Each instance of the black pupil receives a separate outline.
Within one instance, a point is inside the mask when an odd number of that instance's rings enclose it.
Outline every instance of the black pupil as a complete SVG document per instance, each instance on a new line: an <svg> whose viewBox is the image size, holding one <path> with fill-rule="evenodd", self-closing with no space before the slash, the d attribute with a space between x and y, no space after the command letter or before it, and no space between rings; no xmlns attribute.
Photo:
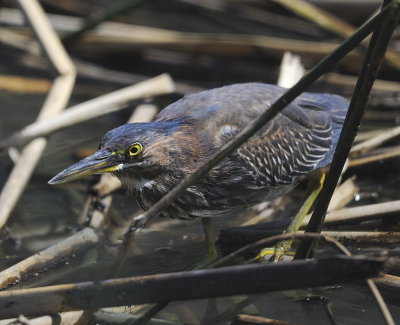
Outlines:
<svg viewBox="0 0 400 325"><path fill-rule="evenodd" d="M139 150L137 146L134 146L130 148L130 153L134 155L135 154L137 154Z"/></svg>

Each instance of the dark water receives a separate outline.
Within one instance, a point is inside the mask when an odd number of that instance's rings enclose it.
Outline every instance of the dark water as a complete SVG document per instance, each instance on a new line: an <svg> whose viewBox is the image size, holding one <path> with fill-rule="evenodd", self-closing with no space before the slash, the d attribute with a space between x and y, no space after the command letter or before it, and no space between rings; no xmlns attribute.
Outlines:
<svg viewBox="0 0 400 325"><path fill-rule="evenodd" d="M80 149L95 149L102 134L107 130L124 122L129 115L129 110L96 119L56 133L50 136L48 146L31 180L10 219L0 247L2 257L0 265L3 269L71 235L81 228L77 222L92 179L59 186L50 186L46 183L53 175L76 160L73 153ZM221 313L227 312L220 324L226 324L235 313L247 313L302 324L384 324L372 295L364 285L355 283L326 288L270 293L253 297L250 303L244 307L241 303L246 297L227 297L214 300L204 300L172 303L159 314L160 318L186 324L194 324L200 321L217 324ZM147 229L140 233L135 243L136 248L129 258L122 272L124 276L160 273L182 270L199 260L203 252L202 229L199 221L184 222L157 220ZM54 284L87 281L101 278L114 259L117 247L108 245L70 257L68 261L19 284L15 288L24 288ZM393 167L399 162L392 160L356 170L361 188L361 201L351 204L364 204L398 198L399 171ZM0 95L0 136L4 137L34 120L44 99L43 95L25 95L2 91ZM110 213L114 215L128 215L138 213L136 204L124 195L123 191L118 191ZM0 165L0 184L4 183L12 167L12 163L7 155L2 154ZM242 216L237 218L225 217L215 221L215 233L226 227L241 224ZM400 320L400 298L383 293L396 320ZM80 102L87 97L73 97L72 103ZM388 175L387 169L395 171Z"/></svg>

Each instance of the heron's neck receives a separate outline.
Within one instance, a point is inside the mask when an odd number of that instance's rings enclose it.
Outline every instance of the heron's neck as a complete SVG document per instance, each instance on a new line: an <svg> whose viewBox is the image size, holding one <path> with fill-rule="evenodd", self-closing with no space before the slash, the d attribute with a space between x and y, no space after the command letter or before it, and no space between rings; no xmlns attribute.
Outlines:
<svg viewBox="0 0 400 325"><path fill-rule="evenodd" d="M148 175L139 176L125 175L117 175L123 186L127 190L128 194L135 198L142 209L146 210L148 209L165 195L180 181L168 175L160 173L162 174L152 176Z"/></svg>

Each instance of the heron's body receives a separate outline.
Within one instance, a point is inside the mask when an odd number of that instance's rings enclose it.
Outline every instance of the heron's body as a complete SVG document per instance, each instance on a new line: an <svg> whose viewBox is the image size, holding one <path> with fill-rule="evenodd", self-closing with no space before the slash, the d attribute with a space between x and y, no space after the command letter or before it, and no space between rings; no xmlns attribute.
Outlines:
<svg viewBox="0 0 400 325"><path fill-rule="evenodd" d="M152 122L145 123L127 124L110 131L103 138L100 145L100 152L95 159L100 160L108 156L117 161L112 168L103 168L100 172L110 171L121 180L123 184L145 210L149 208L183 179L195 170L260 114L266 110L281 96L285 89L276 86L258 83L246 83L217 88L186 96L162 110ZM273 199L291 190L296 183L298 177L330 163L336 146L348 105L347 101L340 96L324 94L303 93L234 153L225 159L208 174L192 186L163 212L164 216L183 219L214 216L235 209L248 206ZM139 143L141 147L140 152L133 157L128 156L126 149L133 143ZM56 182L63 182L63 172L54 178ZM67 176L74 173L73 166L66 170Z"/></svg>

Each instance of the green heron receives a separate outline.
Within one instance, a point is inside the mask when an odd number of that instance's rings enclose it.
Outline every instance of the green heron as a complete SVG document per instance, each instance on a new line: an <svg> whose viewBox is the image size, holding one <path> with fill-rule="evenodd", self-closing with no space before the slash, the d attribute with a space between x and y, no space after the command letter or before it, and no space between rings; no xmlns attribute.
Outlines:
<svg viewBox="0 0 400 325"><path fill-rule="evenodd" d="M282 87L259 83L244 83L231 85L188 95L165 108L151 122L127 124L116 128L105 134L96 153L67 168L50 180L50 184L64 183L89 175L109 172L116 176L135 198L142 209L147 210L169 191L202 164L261 113L269 108L285 91ZM298 182L299 176L307 174L330 163L339 137L349 103L340 96L328 94L303 93L236 151L226 158L207 175L191 186L163 212L163 216L182 219L202 218L206 227L209 218L238 209L274 199L290 191ZM205 231L206 239L211 233Z"/></svg>

